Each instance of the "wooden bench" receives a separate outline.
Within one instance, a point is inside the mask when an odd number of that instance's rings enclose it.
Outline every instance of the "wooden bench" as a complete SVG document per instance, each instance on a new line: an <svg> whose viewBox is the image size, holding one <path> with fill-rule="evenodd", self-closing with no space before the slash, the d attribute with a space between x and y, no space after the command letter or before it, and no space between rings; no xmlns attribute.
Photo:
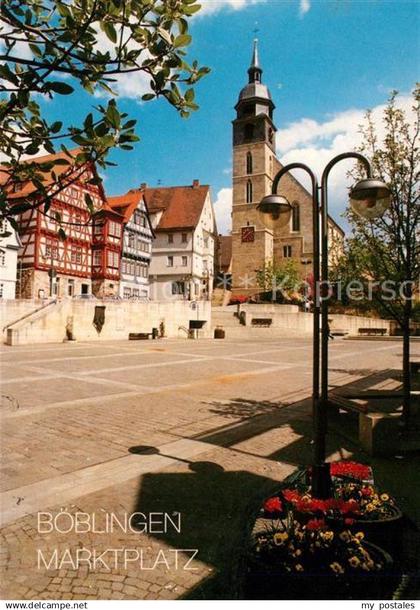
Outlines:
<svg viewBox="0 0 420 610"><path fill-rule="evenodd" d="M148 338L153 336L153 333L129 333L129 340L147 340L150 339Z"/></svg>
<svg viewBox="0 0 420 610"><path fill-rule="evenodd" d="M361 335L380 335L382 336L386 334L387 330L386 328L372 327L370 328L359 328L358 330L358 334Z"/></svg>
<svg viewBox="0 0 420 610"><path fill-rule="evenodd" d="M251 322L251 326L266 327L270 327L272 324L272 319L270 318L253 318Z"/></svg>
<svg viewBox="0 0 420 610"><path fill-rule="evenodd" d="M338 393L332 392L331 391L330 396L329 406L333 408L338 407L348 411L352 411L358 413L368 413L368 404L359 402L357 399L351 399Z"/></svg>

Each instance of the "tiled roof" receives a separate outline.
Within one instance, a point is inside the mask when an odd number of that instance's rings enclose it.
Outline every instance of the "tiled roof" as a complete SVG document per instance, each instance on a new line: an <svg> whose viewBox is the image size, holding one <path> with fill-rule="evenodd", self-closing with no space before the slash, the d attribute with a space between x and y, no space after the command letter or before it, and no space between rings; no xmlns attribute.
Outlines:
<svg viewBox="0 0 420 610"><path fill-rule="evenodd" d="M188 229L195 228L198 224L209 189L209 185L199 185L196 180L193 185L189 186L164 187L152 188L145 187L143 191L144 196L148 209L151 214L162 212L156 231L165 230Z"/></svg>
<svg viewBox="0 0 420 610"><path fill-rule="evenodd" d="M59 153L33 157L27 159L21 162L24 163L44 163L61 159L66 159L72 162L72 158L63 152L59 152ZM25 183L21 189L16 191L11 191L7 194L9 199L17 199L28 196L37 190L33 183L30 181ZM55 165L53 169L57 177L59 177L67 173L71 173L71 165ZM0 166L0 185L4 185L8 179L7 166ZM43 173L43 182L47 187L56 181L51 174L51 171ZM80 151L79 147L70 151L71 155L76 156Z"/></svg>
<svg viewBox="0 0 420 610"><path fill-rule="evenodd" d="M118 212L123 215L125 224L129 221L133 214L139 203L143 199L143 195L141 191L137 189L132 189L128 193L119 196L109 197L107 199L109 205L113 210Z"/></svg>

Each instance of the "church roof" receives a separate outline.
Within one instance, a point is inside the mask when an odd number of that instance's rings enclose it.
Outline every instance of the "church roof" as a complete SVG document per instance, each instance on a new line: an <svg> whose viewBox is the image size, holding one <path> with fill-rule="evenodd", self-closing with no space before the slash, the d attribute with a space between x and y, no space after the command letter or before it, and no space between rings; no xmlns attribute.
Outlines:
<svg viewBox="0 0 420 610"><path fill-rule="evenodd" d="M240 91L238 103L245 100L257 98L270 101L272 104L271 95L267 86L261 83L262 69L259 62L258 45L258 40L255 38L250 66L248 69L249 83Z"/></svg>
<svg viewBox="0 0 420 610"><path fill-rule="evenodd" d="M189 186L162 187L152 188L144 187L143 192L145 201L149 211L152 214L162 213L155 231L185 229L193 229L198 225L205 202L209 192L209 185L200 185L198 181L194 181L193 185Z"/></svg>

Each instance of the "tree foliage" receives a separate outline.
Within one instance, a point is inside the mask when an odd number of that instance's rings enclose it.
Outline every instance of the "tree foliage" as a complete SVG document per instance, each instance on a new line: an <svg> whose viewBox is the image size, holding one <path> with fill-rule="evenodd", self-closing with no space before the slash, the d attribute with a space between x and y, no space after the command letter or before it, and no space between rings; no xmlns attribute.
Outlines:
<svg viewBox="0 0 420 610"><path fill-rule="evenodd" d="M257 283L260 289L265 292L275 293L283 296L289 293L296 293L300 286L301 280L296 262L292 260L287 260L280 263L270 261L266 262L264 266L256 271L256 277Z"/></svg>
<svg viewBox="0 0 420 610"><path fill-rule="evenodd" d="M379 178L387 184L391 191L391 204L389 209L382 217L368 221L349 211L348 216L352 231L345 250L333 273L333 277L344 285L357 281L361 287L361 293L358 298L358 302L370 303L380 315L393 318L401 325L406 324L407 311L411 316L413 297L417 294L420 271L420 192L419 188L420 166L419 132L420 126L420 86L413 90L412 117L398 107L398 93L393 91L383 112L384 138L380 137L371 112L367 112L365 124L361 127L362 141L360 151L370 158L373 176Z"/></svg>
<svg viewBox="0 0 420 610"><path fill-rule="evenodd" d="M77 165L91 160L103 168L112 164L106 159L111 149L131 150L138 137L135 132L136 121L119 110L113 89L119 76L143 74L150 84L150 93L143 95L144 102L162 96L185 118L196 109L194 86L209 70L193 61L191 65L185 61L186 49L192 40L188 32L188 19L201 8L194 0L30 0L10 0L0 4L0 31L2 38L0 50L0 150L4 160L3 188L0 198L0 213L12 219L19 211L7 202L6 191L29 181L34 183L38 191L38 202L28 201L27 205L45 206L51 195L43 183L43 176L52 169L51 164L21 163L27 156L45 152L67 151L75 145L80 149L73 163ZM96 105L80 124L73 125L71 108L72 94L79 88L93 95L101 91L112 98L107 103ZM50 122L44 116L40 102L44 97L53 100L58 96L67 96L69 111L66 117ZM61 163L70 163L65 158Z"/></svg>

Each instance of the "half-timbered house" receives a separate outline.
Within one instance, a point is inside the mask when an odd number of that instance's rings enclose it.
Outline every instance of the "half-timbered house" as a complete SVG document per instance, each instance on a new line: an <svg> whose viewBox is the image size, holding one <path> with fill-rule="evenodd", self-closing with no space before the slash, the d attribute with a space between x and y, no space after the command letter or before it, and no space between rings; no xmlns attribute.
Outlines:
<svg viewBox="0 0 420 610"><path fill-rule="evenodd" d="M72 297L78 295L87 295L92 293L92 248L93 244L92 217L85 203L85 195L89 194L94 210L98 212L103 209L107 201L101 183L91 184L91 179L96 176L96 168L90 163L75 165L73 158L78 151L71 151L72 157L62 153L37 157L36 161L41 163L58 161L51 171L44 175L44 184L49 187L52 196L50 209L46 212L43 205L37 206L39 195L34 184L29 182L8 193L8 198L17 203L30 200L34 205L19 216L19 232L21 243L19 254L19 269L17 293L21 298ZM109 268L104 264L95 274L95 286L100 286ZM119 274L116 273L111 276L117 293ZM59 238L60 221L67 236L64 240ZM67 165L59 164L59 159L67 159L71 163ZM103 245L94 248L106 250ZM109 249L119 251L117 247L113 246Z"/></svg>
<svg viewBox="0 0 420 610"><path fill-rule="evenodd" d="M142 191L134 188L124 195L115 197L109 197L108 202L112 209L122 214L124 218L124 229L120 271L120 296L124 298L149 298L149 270L151 259L153 233Z"/></svg>

